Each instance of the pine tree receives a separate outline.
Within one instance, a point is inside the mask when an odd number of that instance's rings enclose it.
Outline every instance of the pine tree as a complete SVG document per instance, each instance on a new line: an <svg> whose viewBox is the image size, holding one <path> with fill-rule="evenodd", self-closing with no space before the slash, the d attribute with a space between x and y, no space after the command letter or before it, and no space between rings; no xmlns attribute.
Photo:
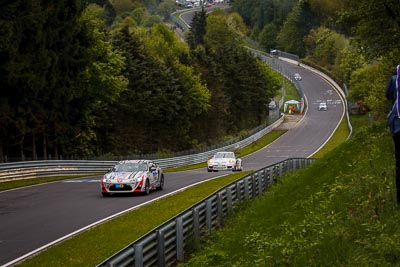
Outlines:
<svg viewBox="0 0 400 267"><path fill-rule="evenodd" d="M204 43L204 36L206 33L206 22L207 16L205 11L203 7L202 10L198 12L195 12L195 13L191 22L190 27L190 31L187 38L187 42L191 49L194 49L196 46L205 44Z"/></svg>

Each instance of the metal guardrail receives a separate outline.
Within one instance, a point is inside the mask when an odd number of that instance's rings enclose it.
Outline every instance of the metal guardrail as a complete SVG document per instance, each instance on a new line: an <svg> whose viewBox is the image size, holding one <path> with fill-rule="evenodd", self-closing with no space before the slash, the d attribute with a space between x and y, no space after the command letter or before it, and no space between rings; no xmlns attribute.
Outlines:
<svg viewBox="0 0 400 267"><path fill-rule="evenodd" d="M281 58L281 57L289 59L296 62L296 64L300 65L300 59L298 55L286 52L279 50L274 49L274 50L271 49L269 54L277 58Z"/></svg>
<svg viewBox="0 0 400 267"><path fill-rule="evenodd" d="M253 49L249 47L246 46L247 49L251 51L254 55L258 57L265 62L270 65L273 69L277 71L293 84L298 92L301 98L304 98L304 92L301 85L298 81L294 79L294 73L292 72L288 69L284 67L283 66L280 62L279 58L274 57L267 53L259 50Z"/></svg>
<svg viewBox="0 0 400 267"><path fill-rule="evenodd" d="M34 178L63 176L82 175L88 174L103 173L107 172L116 162L110 161L96 161L74 160L48 160L44 161L33 161L9 163L4 163L0 164L0 182Z"/></svg>
<svg viewBox="0 0 400 267"><path fill-rule="evenodd" d="M48 160L44 161L32 161L22 162L4 163L0 164L0 182L12 180L36 178L42 177L59 176L79 175L101 173L107 172L118 161L103 161L81 160ZM195 164L207 161L214 154L219 151L234 151L244 147L256 141L271 131L282 123L283 117L277 120L277 121L254 134L236 143L201 153L177 157L154 160L156 162L163 168L169 168Z"/></svg>
<svg viewBox="0 0 400 267"><path fill-rule="evenodd" d="M289 159L261 169L237 181L230 184L161 225L132 243L123 249L97 265L97 267L114 266L122 267L127 266L143 267L146 266L169 266L177 262L184 262L185 251L190 241L199 240L200 236L203 231L213 229L224 224L224 218L234 206L246 199L253 198L262 194L277 178L290 171L294 171L309 165L315 161L315 159L305 158L297 158L293 159Z"/></svg>

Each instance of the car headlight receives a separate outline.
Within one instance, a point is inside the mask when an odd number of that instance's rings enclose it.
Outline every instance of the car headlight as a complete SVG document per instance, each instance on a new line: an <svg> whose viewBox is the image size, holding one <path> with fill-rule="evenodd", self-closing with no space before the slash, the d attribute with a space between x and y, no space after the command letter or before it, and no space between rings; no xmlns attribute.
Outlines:
<svg viewBox="0 0 400 267"><path fill-rule="evenodd" d="M143 178L144 177L139 177L138 179L137 177L137 182L141 182Z"/></svg>
<svg viewBox="0 0 400 267"><path fill-rule="evenodd" d="M230 158L229 163L233 163L234 161L235 160L231 159Z"/></svg>
<svg viewBox="0 0 400 267"><path fill-rule="evenodd" d="M213 162L213 160L211 159L207 161L209 162L207 163L212 164Z"/></svg>

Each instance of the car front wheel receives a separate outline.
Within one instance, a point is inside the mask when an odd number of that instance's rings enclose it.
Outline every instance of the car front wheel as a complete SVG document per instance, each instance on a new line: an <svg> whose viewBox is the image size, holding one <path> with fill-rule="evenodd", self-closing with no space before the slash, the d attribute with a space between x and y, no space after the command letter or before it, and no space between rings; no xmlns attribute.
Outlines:
<svg viewBox="0 0 400 267"><path fill-rule="evenodd" d="M145 185L145 189L144 193L145 195L149 195L150 193L150 185L148 180L146 180Z"/></svg>

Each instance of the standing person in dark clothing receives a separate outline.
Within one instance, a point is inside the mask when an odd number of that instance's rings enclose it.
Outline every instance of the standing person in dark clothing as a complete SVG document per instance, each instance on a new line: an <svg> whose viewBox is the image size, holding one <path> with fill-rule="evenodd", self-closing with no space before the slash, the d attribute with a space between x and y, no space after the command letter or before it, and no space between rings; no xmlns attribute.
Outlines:
<svg viewBox="0 0 400 267"><path fill-rule="evenodd" d="M396 70L390 78L387 84L386 89L386 97L390 100L392 100L392 106L390 111L387 117L387 121L390 132L394 141L395 149L396 174L395 185L396 183L396 191L397 201L400 205L400 65L398 65Z"/></svg>

